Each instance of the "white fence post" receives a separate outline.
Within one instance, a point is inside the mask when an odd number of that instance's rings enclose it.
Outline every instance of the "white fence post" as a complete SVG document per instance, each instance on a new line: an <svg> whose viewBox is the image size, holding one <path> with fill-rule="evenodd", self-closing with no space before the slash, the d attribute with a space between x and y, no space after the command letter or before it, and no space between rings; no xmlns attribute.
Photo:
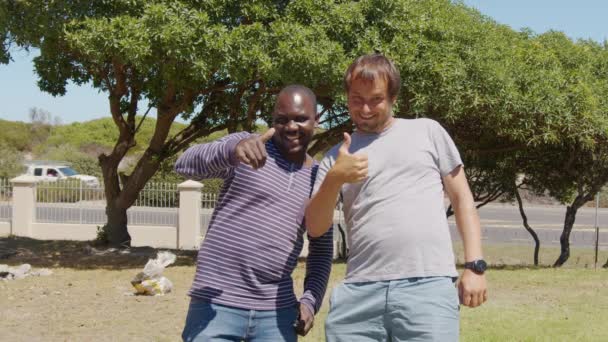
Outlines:
<svg viewBox="0 0 608 342"><path fill-rule="evenodd" d="M12 207L12 215L11 234L24 237L32 237L32 226L35 219L36 184L36 179L32 176L20 176L10 180L13 186Z"/></svg>
<svg viewBox="0 0 608 342"><path fill-rule="evenodd" d="M179 195L178 226L177 232L178 238L177 244L179 249L198 249L199 238L201 229L201 191L204 185L191 179L178 185Z"/></svg>

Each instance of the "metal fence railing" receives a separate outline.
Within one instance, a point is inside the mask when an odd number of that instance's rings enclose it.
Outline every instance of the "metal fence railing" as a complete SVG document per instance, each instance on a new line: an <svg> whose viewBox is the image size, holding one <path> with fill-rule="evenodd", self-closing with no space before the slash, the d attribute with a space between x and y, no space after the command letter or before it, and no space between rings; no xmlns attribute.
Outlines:
<svg viewBox="0 0 608 342"><path fill-rule="evenodd" d="M37 184L36 222L59 223L105 224L107 220L105 209L106 203L103 183L98 187L91 187L77 180L62 180L53 182L42 182ZM127 211L129 225L177 226L178 222L179 192L177 183L147 183L140 192L136 201ZM217 200L217 194L201 193L202 208L212 210ZM202 218L208 222L209 217ZM205 216L207 211L203 211Z"/></svg>
<svg viewBox="0 0 608 342"><path fill-rule="evenodd" d="M137 199L133 205L133 207L145 207L168 208L175 208L179 207L179 197L178 184L174 183L147 183L140 192Z"/></svg>
<svg viewBox="0 0 608 342"><path fill-rule="evenodd" d="M202 206L201 215L201 235L204 235L208 228L215 207L218 199L218 194L212 193L202 193L201 200L201 208Z"/></svg>
<svg viewBox="0 0 608 342"><path fill-rule="evenodd" d="M36 222L53 223L74 223L97 224L105 223L106 219L105 210L105 197L103 187L91 187L80 181L71 180L60 180L53 182L41 182L36 185Z"/></svg>
<svg viewBox="0 0 608 342"><path fill-rule="evenodd" d="M213 207L214 209L218 199L218 195L214 193L202 193L201 199L202 207L203 208L212 209Z"/></svg>
<svg viewBox="0 0 608 342"><path fill-rule="evenodd" d="M177 183L147 183L144 188L141 190L137 199L133 205L127 212L129 224L136 225L169 226L177 226L178 222L179 192Z"/></svg>
<svg viewBox="0 0 608 342"><path fill-rule="evenodd" d="M0 181L0 221L10 221L12 217L12 202L11 204L12 196L12 185L9 180L2 178Z"/></svg>
<svg viewBox="0 0 608 342"><path fill-rule="evenodd" d="M42 182L37 185L36 222L63 223L105 224L107 220L105 209L106 203L103 183L98 187L92 188L77 180ZM179 199L177 184L167 183L148 183L140 192L134 204L127 211L128 223L132 225L177 225L177 210Z"/></svg>

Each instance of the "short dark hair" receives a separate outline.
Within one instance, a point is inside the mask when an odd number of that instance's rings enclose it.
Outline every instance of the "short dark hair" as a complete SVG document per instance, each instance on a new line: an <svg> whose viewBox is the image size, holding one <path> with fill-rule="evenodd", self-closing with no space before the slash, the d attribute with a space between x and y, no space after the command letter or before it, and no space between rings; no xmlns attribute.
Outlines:
<svg viewBox="0 0 608 342"><path fill-rule="evenodd" d="M401 83L400 73L391 60L379 53L360 56L348 67L344 77L344 84L345 90L348 94L352 81L359 79L367 81L373 81L380 77L386 81L389 95L391 99L396 98L399 94Z"/></svg>
<svg viewBox="0 0 608 342"><path fill-rule="evenodd" d="M316 96L314 92L309 88L305 86L298 84L293 84L285 87L279 92L279 96L285 93L298 93L305 96L309 98L313 104L315 108L317 103L316 100Z"/></svg>
<svg viewBox="0 0 608 342"><path fill-rule="evenodd" d="M315 111L317 107L317 101L315 93L309 88L305 86L298 84L294 84L283 87L277 95L277 99L284 94L292 94L296 93L308 98L311 102ZM277 103L275 103L276 108Z"/></svg>

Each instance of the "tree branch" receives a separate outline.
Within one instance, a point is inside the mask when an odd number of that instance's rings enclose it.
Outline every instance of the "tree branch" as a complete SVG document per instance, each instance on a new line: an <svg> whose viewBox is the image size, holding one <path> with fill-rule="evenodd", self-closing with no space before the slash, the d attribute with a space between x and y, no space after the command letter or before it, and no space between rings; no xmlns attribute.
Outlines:
<svg viewBox="0 0 608 342"><path fill-rule="evenodd" d="M201 137L206 136L217 131L225 130L227 127L227 123L223 123L223 124L215 126L214 127L202 130L200 129L193 129L188 131L183 134L181 138L177 138L177 135L173 138L167 143L167 149L166 153L170 155L174 154L187 148L193 142L197 139Z"/></svg>
<svg viewBox="0 0 608 342"><path fill-rule="evenodd" d="M142 118L134 131L134 134L136 134L139 130L146 118L149 112L153 106L152 104L149 104L148 108L144 114Z"/></svg>
<svg viewBox="0 0 608 342"><path fill-rule="evenodd" d="M138 105L141 93L141 87L137 84L135 72L136 71L132 70L132 82L129 103L127 121L130 129L132 130L133 134L135 134L135 119L137 112Z"/></svg>
<svg viewBox="0 0 608 342"><path fill-rule="evenodd" d="M248 107L247 111L245 124L246 130L251 131L253 124L255 120L256 107L259 100L266 89L265 83L263 81L259 81L259 87L250 98L248 103Z"/></svg>

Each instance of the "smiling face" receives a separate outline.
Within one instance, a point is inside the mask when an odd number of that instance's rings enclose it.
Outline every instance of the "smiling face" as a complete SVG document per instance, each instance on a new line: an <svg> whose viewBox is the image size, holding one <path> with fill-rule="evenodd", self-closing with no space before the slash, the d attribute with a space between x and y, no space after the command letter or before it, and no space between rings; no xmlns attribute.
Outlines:
<svg viewBox="0 0 608 342"><path fill-rule="evenodd" d="M273 117L273 125L276 131L273 138L274 142L287 159L293 161L301 161L305 156L307 148L313 136L317 118L316 107L314 99L303 91L294 90L280 93L272 115Z"/></svg>
<svg viewBox="0 0 608 342"><path fill-rule="evenodd" d="M393 121L392 108L396 100L390 98L388 91L388 85L385 79L381 78L377 78L373 80L366 80L358 78L351 82L347 95L348 99L348 107L351 118L357 128L361 131L369 133L379 133L391 125Z"/></svg>

